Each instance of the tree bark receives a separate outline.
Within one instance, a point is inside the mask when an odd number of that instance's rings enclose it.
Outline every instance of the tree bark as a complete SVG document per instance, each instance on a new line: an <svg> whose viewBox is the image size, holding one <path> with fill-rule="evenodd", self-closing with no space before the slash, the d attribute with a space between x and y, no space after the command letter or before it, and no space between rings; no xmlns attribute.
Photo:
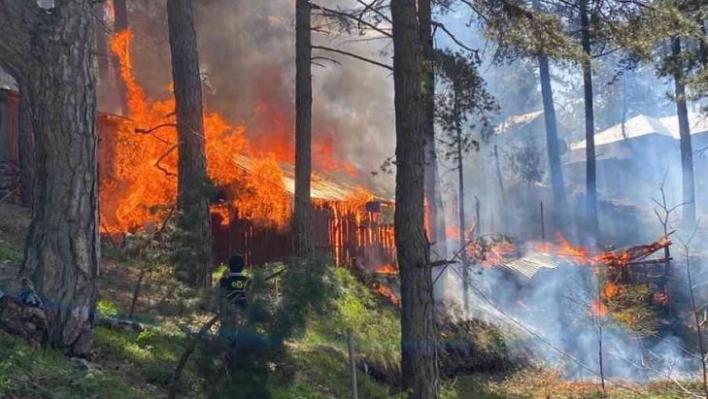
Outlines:
<svg viewBox="0 0 708 399"><path fill-rule="evenodd" d="M394 75L396 130L396 205L394 218L397 253L400 268L402 309L401 327L402 331L402 378L404 390L413 390L409 398L421 399L438 398L437 335L433 311L433 292L429 248L424 229L424 184L425 156L423 130L423 109L421 84L422 80L420 34L417 18L415 0L393 0L391 4L394 50Z"/></svg>
<svg viewBox="0 0 708 399"><path fill-rule="evenodd" d="M29 98L23 94L29 90L20 88L20 97L18 109L18 148L20 187L20 194L22 205L31 209L33 203L34 193L33 195L34 188L33 184L34 180L35 162L34 136L32 130L29 112L30 107Z"/></svg>
<svg viewBox="0 0 708 399"><path fill-rule="evenodd" d="M179 257L176 262L179 277L187 284L197 287L209 286L210 280L211 246L211 220L207 188L208 180L206 165L204 127L202 107L202 93L197 46L197 41L191 0L168 0L167 4L170 46L176 106L177 126L179 145L177 206L181 213L179 219L180 229L188 234L189 239L180 244L189 247L189 253Z"/></svg>
<svg viewBox="0 0 708 399"><path fill-rule="evenodd" d="M114 67L114 81L117 94L122 115L127 116L128 114L128 99L127 88L120 74L120 59L116 56L113 57ZM114 18L114 33L117 34L129 29L128 20L128 16L126 0L113 0Z"/></svg>
<svg viewBox="0 0 708 399"><path fill-rule="evenodd" d="M597 200L596 168L594 134L594 118L591 55L590 29L588 11L588 0L580 0L580 15L582 35L582 47L586 57L582 64L583 72L585 113L586 153L586 218L587 226L591 234L595 239L599 238L599 226Z"/></svg>
<svg viewBox="0 0 708 399"><path fill-rule="evenodd" d="M3 2L0 8L0 33L3 37L0 47L0 64L17 79L36 140L36 166L34 200L31 223L25 247L25 258L20 274L31 277L37 292L45 299L45 311L49 322L48 343L72 356L87 355L91 345L91 329L96 299L96 281L98 274L100 250L98 223L96 102L94 77L92 72L94 28L91 0L63 0L49 9L42 9L34 2L14 0Z"/></svg>
<svg viewBox="0 0 708 399"><path fill-rule="evenodd" d="M680 144L682 172L683 202L687 204L682 208L683 221L686 227L690 229L695 226L696 220L695 189L692 145L690 127L686 98L685 85L683 81L683 72L682 63L680 59L682 50L681 47L681 38L675 37L672 41L671 50L676 63L674 75L675 91L677 114L679 125Z"/></svg>
<svg viewBox="0 0 708 399"><path fill-rule="evenodd" d="M295 138L296 143L295 166L295 203L294 216L295 254L300 257L305 258L311 257L314 251L314 247L310 221L311 199L311 143L312 109L311 46L311 6L308 0L296 0L296 124Z"/></svg>
<svg viewBox="0 0 708 399"><path fill-rule="evenodd" d="M432 30L432 0L418 0L418 10L420 30L420 39L423 46L423 94L424 119L423 126L426 162L425 167L425 202L429 219L429 238L431 242L431 257L433 261L447 259L447 250L443 206L438 167L434 125L435 105L434 41Z"/></svg>
<svg viewBox="0 0 708 399"><path fill-rule="evenodd" d="M553 194L553 209L551 213L554 226L562 225L565 220L567 208L566 201L566 196L561 163L560 158L557 123L555 107L553 99L549 61L547 56L541 54L537 56L539 68L539 77L541 88L544 113L544 118L546 133L546 141L550 175ZM533 7L538 10L540 9L539 0L533 0Z"/></svg>

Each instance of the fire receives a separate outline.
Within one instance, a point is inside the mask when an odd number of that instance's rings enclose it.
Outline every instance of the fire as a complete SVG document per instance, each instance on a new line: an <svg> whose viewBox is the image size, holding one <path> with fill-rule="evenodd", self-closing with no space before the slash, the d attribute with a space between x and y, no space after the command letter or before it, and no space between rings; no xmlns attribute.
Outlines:
<svg viewBox="0 0 708 399"><path fill-rule="evenodd" d="M376 269L376 273L386 275L394 275L398 274L399 270L392 265L388 264L386 264Z"/></svg>
<svg viewBox="0 0 708 399"><path fill-rule="evenodd" d="M460 236L460 229L456 227L452 226L448 226L447 228L446 226L446 236L448 239L453 238L459 238Z"/></svg>
<svg viewBox="0 0 708 399"><path fill-rule="evenodd" d="M655 303L662 306L668 304L668 295L664 292L659 292L655 293L653 298Z"/></svg>
<svg viewBox="0 0 708 399"><path fill-rule="evenodd" d="M120 61L120 75L126 86L128 102L128 118L120 120L115 136L110 138L113 142L114 152L111 156L110 174L101 177L100 190L102 232L107 233L118 233L140 228L149 222L160 222L174 204L177 191L178 142L177 138L174 97L159 102L148 99L144 90L138 83L133 72L130 48L132 35L129 30L114 35L110 48ZM213 206L212 211L222 216L223 223L229 223L231 213L256 223L282 228L289 223L291 212L291 198L286 189L281 162L294 162L294 152L292 118L284 107L267 101L271 94L266 88L260 95L264 97L255 111L258 122L255 130L259 139L249 141L246 137L247 128L243 126L232 126L216 113L204 112L204 132L208 177L225 195L225 202L218 206ZM357 170L348 163L336 161L332 135L328 139L313 142L313 165L327 171L336 170L355 175ZM234 158L243 154L253 160L253 168L247 173L240 172ZM343 207L352 207L373 196L360 188ZM272 71L261 71L261 78L267 78Z"/></svg>
<svg viewBox="0 0 708 399"><path fill-rule="evenodd" d="M393 304L396 306L400 306L401 302L400 297L393 292L389 287L379 284L375 283L373 286L374 290L381 295L389 300Z"/></svg>
<svg viewBox="0 0 708 399"><path fill-rule="evenodd" d="M468 259L473 259L479 262L480 265L484 267L492 267L504 263L508 257L517 254L517 249L512 243L507 241L504 239L487 242L481 238L471 243L469 243L465 250L465 254Z"/></svg>
<svg viewBox="0 0 708 399"><path fill-rule="evenodd" d="M619 287L615 284L611 282L609 282L605 285L604 290L605 299L610 300L616 296L616 295L619 291Z"/></svg>
<svg viewBox="0 0 708 399"><path fill-rule="evenodd" d="M588 314L592 317L605 317L608 313L608 309L606 305L599 299L595 299L590 305L588 309Z"/></svg>

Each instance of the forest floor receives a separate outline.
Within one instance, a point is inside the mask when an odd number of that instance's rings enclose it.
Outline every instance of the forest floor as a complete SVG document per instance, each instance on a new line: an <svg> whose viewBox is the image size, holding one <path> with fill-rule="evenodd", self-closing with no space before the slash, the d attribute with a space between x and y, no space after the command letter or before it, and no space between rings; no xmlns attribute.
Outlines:
<svg viewBox="0 0 708 399"><path fill-rule="evenodd" d="M144 330L139 333L97 326L94 331L95 354L89 367L66 358L58 351L33 349L20 340L0 332L0 399L78 398L141 398L164 397L175 365L189 342L184 329L195 331L208 315L195 313L192 306L179 298L179 290L165 279L164 274L157 271L146 278L134 318L142 323ZM394 308L376 297L349 273L343 270L337 273L349 293L338 301L335 314L325 317L311 317L305 336L287 344L290 355L288 367L294 370L294 378L286 383L271 380L269 389L274 399L346 398L351 396L346 344L343 335L348 328L355 332L358 354L365 362L395 373L399 362L399 320ZM593 398L602 396L598 384L566 383L553 372L527 369L504 375L478 374L458 377L444 382L443 399L464 398ZM134 264L118 255L109 242L104 247L99 286L98 316L125 317L128 313L139 272ZM0 289L12 291L29 222L29 212L23 208L0 204ZM629 385L609 387L609 398L674 398L684 396L672 382L648 386ZM396 391L360 372L358 376L359 395L362 399L397 398ZM180 398L203 398L203 383L197 375L195 362L189 362L180 389Z"/></svg>

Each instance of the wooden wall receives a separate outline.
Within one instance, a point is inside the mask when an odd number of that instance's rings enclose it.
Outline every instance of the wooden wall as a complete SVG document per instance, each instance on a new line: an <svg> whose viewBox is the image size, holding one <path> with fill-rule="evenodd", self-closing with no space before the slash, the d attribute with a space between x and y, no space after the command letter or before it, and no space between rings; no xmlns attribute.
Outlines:
<svg viewBox="0 0 708 399"><path fill-rule="evenodd" d="M382 222L382 213L367 212L364 208L342 213L335 204L316 206L313 210L311 217L316 255L330 258L339 266L373 269L395 262L395 247L392 224ZM234 217L231 223L222 223L221 217L215 215L213 219L214 253L216 261L226 263L230 254L238 252L244 255L247 265L251 267L271 262L286 261L293 253L293 234L290 228L282 230L257 226L248 220Z"/></svg>

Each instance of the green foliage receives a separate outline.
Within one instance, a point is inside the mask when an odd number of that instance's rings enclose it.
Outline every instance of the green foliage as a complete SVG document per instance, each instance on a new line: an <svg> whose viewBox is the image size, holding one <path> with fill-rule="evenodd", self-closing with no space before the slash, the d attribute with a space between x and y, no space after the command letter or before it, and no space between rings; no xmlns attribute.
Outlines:
<svg viewBox="0 0 708 399"><path fill-rule="evenodd" d="M22 253L18 250L12 247L10 244L3 240L0 240L0 260L5 261L9 261L17 263L21 263L24 257Z"/></svg>
<svg viewBox="0 0 708 399"><path fill-rule="evenodd" d="M448 159L455 159L460 162L460 153L467 153L473 149L478 149L479 143L473 139L468 129L475 126L467 126L473 113L480 115L479 121L483 128L487 128L489 119L488 114L497 109L497 105L485 89L485 84L477 69L480 62L479 58L461 53L455 53L448 49L435 51L435 72L438 79L438 86L436 90L436 120L446 135L439 140L444 144L444 156Z"/></svg>
<svg viewBox="0 0 708 399"><path fill-rule="evenodd" d="M616 289L616 292L608 302L608 306L614 319L634 334L640 337L647 337L655 335L661 320L660 313L654 301L654 293L650 286L646 284L639 285L624 285Z"/></svg>
<svg viewBox="0 0 708 399"><path fill-rule="evenodd" d="M529 134L524 139L523 143L515 146L505 152L505 156L510 170L515 178L522 182L530 185L536 183L540 183L543 179L546 167L544 163L544 158L542 152L537 146L533 136Z"/></svg>
<svg viewBox="0 0 708 399"><path fill-rule="evenodd" d="M22 340L0 333L0 396L5 397L34 398L47 398L68 399L93 397L108 398L142 398L150 396L149 392L139 390L112 374L98 370L83 371L74 366L58 351L44 351L27 346Z"/></svg>
<svg viewBox="0 0 708 399"><path fill-rule="evenodd" d="M94 338L99 356L104 359L110 359L117 362L127 362L133 366L132 372L138 377L148 383L166 390L169 385L174 367L186 346L186 337L182 334L174 333L158 328L149 328L138 334L130 333L120 330L99 327L94 329ZM189 366L181 380L181 391L195 393L199 391L199 381L196 376L196 371Z"/></svg>
<svg viewBox="0 0 708 399"><path fill-rule="evenodd" d="M398 374L400 369L400 320L398 314L393 309L380 307L370 289L357 281L355 276L345 269L337 269L336 274L337 282L340 292L339 298L336 302L336 312L329 314L325 320L319 320L313 325L307 340L312 343L338 346L341 350L345 350L345 339L347 330L352 330L357 346L357 352L362 360L380 373L392 378ZM326 337L340 337L336 342L326 339Z"/></svg>
<svg viewBox="0 0 708 399"><path fill-rule="evenodd" d="M276 287L277 264L253 270L250 290L247 294L248 308L244 311L240 311L227 302L220 305L226 312L222 318L220 337L213 337L205 343L203 353L198 360L199 368L206 380L220 374L230 376L212 381L215 397L232 397L236 389L242 397L268 397L269 393L267 389L275 380L286 381L288 376L271 371L284 368L288 357L285 342L302 336L306 331L308 319L311 315L328 314L333 308L333 301L337 299L336 283L332 269L323 261L315 260L307 262L293 260L278 278L279 282Z"/></svg>
<svg viewBox="0 0 708 399"><path fill-rule="evenodd" d="M114 303L106 299L102 299L97 302L96 307L96 311L99 318L113 318L118 316L120 311L118 307Z"/></svg>

